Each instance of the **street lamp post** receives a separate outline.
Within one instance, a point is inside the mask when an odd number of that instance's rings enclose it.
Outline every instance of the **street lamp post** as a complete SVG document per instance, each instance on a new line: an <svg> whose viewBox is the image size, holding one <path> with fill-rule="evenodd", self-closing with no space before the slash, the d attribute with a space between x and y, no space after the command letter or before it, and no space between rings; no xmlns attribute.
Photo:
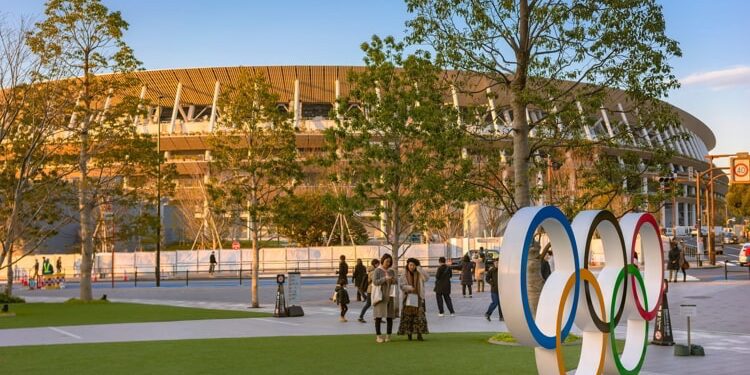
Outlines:
<svg viewBox="0 0 750 375"><path fill-rule="evenodd" d="M158 106L157 129L157 155L158 159L157 178L157 235L156 248L155 271L155 279L156 287L160 287L160 261L161 239L161 175L160 171L161 167L161 151L160 147L161 121L161 100L164 96L159 96Z"/></svg>

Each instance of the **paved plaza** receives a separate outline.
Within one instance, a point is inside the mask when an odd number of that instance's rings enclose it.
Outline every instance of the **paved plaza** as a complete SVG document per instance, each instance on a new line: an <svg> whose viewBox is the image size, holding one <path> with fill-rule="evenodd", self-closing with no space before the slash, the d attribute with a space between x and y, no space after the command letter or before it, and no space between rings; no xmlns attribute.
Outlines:
<svg viewBox="0 0 750 375"><path fill-rule="evenodd" d="M329 299L334 281L328 278L303 279L301 303L305 310L305 316L300 318L265 318L188 321L10 329L0 330L0 346L12 346L137 341L251 337L314 335L362 334L373 333L371 311L366 314L367 325L355 321L363 303L355 301L355 293L351 292L352 302L348 315L349 323L340 323L337 319L339 310ZM686 343L686 319L680 316L679 304L697 304L699 316L692 321L692 341L705 347L706 357L673 357L673 348L649 345L643 373L658 374L740 374L750 352L750 325L746 324L744 313L748 306L745 297L750 280L676 283L670 286L669 303L676 343ZM172 287L106 288L100 285L95 289L96 297L106 294L113 301L160 304L189 307L237 310L248 310L249 286L227 286L222 280L188 287ZM507 331L506 326L497 320L497 312L488 323L483 316L490 299L488 292L474 294L473 298L462 298L459 285L454 282L452 294L456 311L456 317L438 317L433 293L427 293L427 313L431 332L486 332L490 333ZM76 287L62 290L18 291L30 302L58 302L78 295ZM275 285L264 280L261 287L262 311L273 311ZM624 337L624 325L617 329L617 337Z"/></svg>

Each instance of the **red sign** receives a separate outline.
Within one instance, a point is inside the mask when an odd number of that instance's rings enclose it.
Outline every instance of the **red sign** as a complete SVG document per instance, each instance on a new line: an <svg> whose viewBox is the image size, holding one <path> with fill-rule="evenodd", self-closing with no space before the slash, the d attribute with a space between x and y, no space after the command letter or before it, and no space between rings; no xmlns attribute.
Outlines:
<svg viewBox="0 0 750 375"><path fill-rule="evenodd" d="M745 184L750 183L750 159L737 157L731 159L731 183Z"/></svg>
<svg viewBox="0 0 750 375"><path fill-rule="evenodd" d="M240 243L238 241L234 240L232 243L232 249L235 250L239 250L240 248Z"/></svg>

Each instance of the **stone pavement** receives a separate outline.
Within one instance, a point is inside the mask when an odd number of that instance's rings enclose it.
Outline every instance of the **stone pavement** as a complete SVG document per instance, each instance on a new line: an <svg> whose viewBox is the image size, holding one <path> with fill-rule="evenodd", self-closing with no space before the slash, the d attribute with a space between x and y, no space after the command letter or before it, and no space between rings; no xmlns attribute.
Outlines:
<svg viewBox="0 0 750 375"><path fill-rule="evenodd" d="M355 322L362 302L352 302L348 316L349 323L337 322L338 307L326 299L330 296L331 286L319 283L306 286L303 281L302 305L305 309L306 317L280 319L274 318L234 319L152 323L140 323L0 330L0 346L77 343L243 337L354 334L373 333L370 314L366 316L368 324ZM679 303L690 303L698 305L698 317L693 320L693 343L705 346L707 357L673 357L673 347L649 346L642 374L747 374L747 360L750 356L750 325L746 324L747 294L750 282L745 281L676 283L670 286L669 300L675 339L678 343L686 343L685 319L679 315ZM126 302L151 303L190 307L247 310L248 287L196 288L164 289L149 288L129 289L98 289L97 294L106 292L111 300ZM458 316L438 318L433 293L428 293L428 319L431 332L492 332L505 331L507 327L493 316L493 322L487 322L482 315L489 302L489 293L477 293L472 299L460 297L460 288L454 288L453 297ZM76 290L23 292L30 301L60 301L77 294ZM272 301L273 288L261 288L262 301ZM617 337L624 337L624 325L616 330ZM273 307L268 305L262 310L269 311ZM356 293L349 293L354 301Z"/></svg>

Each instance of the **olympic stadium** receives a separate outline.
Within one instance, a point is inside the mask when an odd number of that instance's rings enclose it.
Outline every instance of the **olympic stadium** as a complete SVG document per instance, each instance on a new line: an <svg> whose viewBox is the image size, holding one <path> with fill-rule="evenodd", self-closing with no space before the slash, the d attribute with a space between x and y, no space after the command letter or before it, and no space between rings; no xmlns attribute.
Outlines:
<svg viewBox="0 0 750 375"><path fill-rule="evenodd" d="M180 175L179 185L184 187L193 184L196 176L205 176L210 153L207 137L216 127L221 114L216 108L221 92L232 85L244 73L260 74L268 81L279 98L279 108L292 113L296 135L297 149L301 152L315 152L324 146L323 130L336 125L328 116L337 98L347 96L350 89L347 77L351 71L361 71L363 67L343 66L255 66L251 67L219 67L155 70L136 73L142 85L140 92L134 93L154 104L148 111L149 115L137 121L139 131L155 134L160 128L161 136L161 150L165 152L167 162L175 164ZM663 144L677 154L672 160L673 170L677 175L687 176L688 170L705 171L709 166L704 157L716 144L714 135L708 126L684 110L674 108L680 119L680 124L663 132L650 131L635 135L651 145ZM682 193L672 202L667 202L657 214L661 227L691 227L696 225L695 185L686 181L681 183ZM589 137L593 139L616 126L627 126L631 120L627 114L604 110L594 115ZM482 219L478 213L470 213L472 225L465 225L465 235L481 236L483 232ZM507 119L509 110L501 95L485 104L497 110L499 119ZM309 172L302 188L314 188L325 178ZM476 98L459 93L455 96L459 106L476 105ZM728 186L720 181L715 193L721 203ZM178 236L167 220L168 240ZM675 139L680 132L688 133L688 139ZM612 89L614 101L623 94ZM528 114L532 119L539 114L532 112ZM617 101L616 106L623 107Z"/></svg>
<svg viewBox="0 0 750 375"><path fill-rule="evenodd" d="M163 207L164 242L168 243L193 241L184 229L185 215L190 220L204 221L207 226L207 200L202 204L200 191L207 179L211 153L208 138L221 122L221 111L218 105L222 92L236 83L243 74L249 73L263 76L279 98L278 109L290 113L294 123L297 150L301 154L320 152L324 146L324 130L336 125L329 115L338 98L347 97L351 89L348 77L350 72L363 71L364 67L346 66L242 66L170 69L142 71L134 73L140 84L127 93L150 103L143 116L135 119L136 131L160 136L160 147L167 163L174 165L178 175L176 196ZM655 214L662 228L681 228L686 235L696 224L695 184L687 178L688 170L705 171L710 167L704 157L716 144L714 135L708 126L684 110L674 107L681 123L662 132L640 128L640 134L632 134L634 143L623 147L635 148L647 153L650 146L662 145L675 152L670 167L681 182L678 196L670 202L665 202ZM611 132L613 128L629 129L634 120L623 108L624 94L617 90L608 90L609 108L587 116L592 121L585 135L592 141ZM493 95L470 95L459 92L447 92L444 97L456 107L473 106L486 106L498 120L494 126L508 128L511 116L507 98L500 93ZM464 220L462 234L464 246L475 247L466 239L493 236L495 232L488 230L486 214L479 204L468 204L463 212ZM323 170L308 169L298 189L318 189L328 182ZM74 239L78 228L69 227L63 235L50 242L51 248L75 248ZM186 215L174 202L189 196L196 207ZM719 179L714 193L720 205L728 188L726 179ZM233 230L234 238L249 239L248 225L242 225ZM644 193L659 188L644 178L643 185ZM530 110L527 116L531 121L541 116L541 112ZM574 175L571 181L563 190L576 191ZM371 231L370 236L377 241L377 231ZM686 138L676 137L682 133L687 134ZM651 182L659 176L648 176Z"/></svg>

